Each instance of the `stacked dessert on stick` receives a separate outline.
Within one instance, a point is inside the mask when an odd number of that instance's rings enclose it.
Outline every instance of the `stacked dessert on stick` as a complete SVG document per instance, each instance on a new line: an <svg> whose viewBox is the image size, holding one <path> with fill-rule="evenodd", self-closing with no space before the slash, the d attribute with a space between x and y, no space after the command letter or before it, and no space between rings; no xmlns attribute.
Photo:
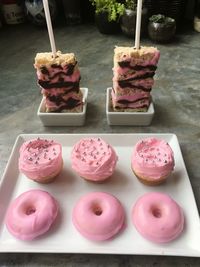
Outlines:
<svg viewBox="0 0 200 267"><path fill-rule="evenodd" d="M48 3L48 0L43 0L45 14L49 36L51 47L52 52L44 53L37 53L34 66L37 71L38 84L41 88L41 91L45 99L45 112L82 112L83 104L83 96L79 86L80 80L80 72L78 68L77 61L73 53L69 53L63 54L59 51L56 50L55 41L51 21Z"/></svg>
<svg viewBox="0 0 200 267"><path fill-rule="evenodd" d="M113 80L113 86L111 94L112 106L114 111L141 112L139 111L145 112L147 111L151 102L151 94L150 94L154 81L153 77L157 68L158 60L159 62L160 53L157 48L151 47L140 46L140 34L141 18L142 0L138 0L137 11L136 31L135 42L135 47L116 47L114 50L114 57Z"/></svg>
<svg viewBox="0 0 200 267"><path fill-rule="evenodd" d="M62 54L59 50L54 58L53 54L51 52L47 53L37 53L34 66L37 70L38 83L42 90L41 91L45 98L45 102L46 112L81 112L83 104L83 96L79 86L80 80L80 72L78 68L77 61L73 53Z"/></svg>
<svg viewBox="0 0 200 267"><path fill-rule="evenodd" d="M154 81L153 77L156 69L160 54L156 48L152 47L140 47L140 49L136 49L135 47L116 47L114 51L113 86L111 94L112 100L113 109L116 111L131 111L135 112L140 111L147 111L151 102L151 94L150 94Z"/></svg>

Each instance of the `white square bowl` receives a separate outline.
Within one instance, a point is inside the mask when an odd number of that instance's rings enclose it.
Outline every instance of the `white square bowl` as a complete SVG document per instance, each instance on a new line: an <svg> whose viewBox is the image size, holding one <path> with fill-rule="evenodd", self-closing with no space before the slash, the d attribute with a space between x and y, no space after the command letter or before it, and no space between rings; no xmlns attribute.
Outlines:
<svg viewBox="0 0 200 267"><path fill-rule="evenodd" d="M83 108L82 112L76 113L66 113L68 112L63 113L45 112L45 99L43 98L39 106L37 114L44 126L80 126L84 125L86 113L87 105L88 88L80 88L83 94Z"/></svg>
<svg viewBox="0 0 200 267"><path fill-rule="evenodd" d="M112 88L110 86L108 89L107 87L106 105L106 109L107 121L109 125L118 125L137 126L146 126L150 125L151 122L154 115L154 106L152 102L151 103L147 112L118 112L113 110L111 104L111 92Z"/></svg>

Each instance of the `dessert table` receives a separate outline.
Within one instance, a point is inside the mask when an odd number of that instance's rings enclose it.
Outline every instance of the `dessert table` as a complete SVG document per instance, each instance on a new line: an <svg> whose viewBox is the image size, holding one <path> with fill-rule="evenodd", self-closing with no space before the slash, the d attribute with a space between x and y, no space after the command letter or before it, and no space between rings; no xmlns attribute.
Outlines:
<svg viewBox="0 0 200 267"><path fill-rule="evenodd" d="M113 126L108 124L106 114L106 96L107 88L112 86L113 52L115 45L126 46L133 45L132 40L122 35L101 35L94 25L82 25L74 27L59 26L55 27L55 36L58 49L64 52L74 52L77 58L81 74L81 87L88 87L88 99L85 123L83 126L67 126L45 127L36 114L42 98L36 82L36 76L33 64L36 53L50 50L48 35L46 29L40 29L28 24L5 27L0 29L0 46L1 50L0 59L0 71L1 75L0 94L0 176L2 176L17 136L21 134L130 134L139 134L143 133L152 134L173 134L177 136L195 197L198 210L200 206L200 166L199 162L200 154L200 83L199 75L200 65L199 53L200 49L199 34L191 31L177 34L176 39L172 43L164 45L152 43L148 38L144 38L140 41L145 45L156 46L162 52L155 78L155 83L152 91L155 113L150 126ZM0 266L94 266L196 266L200 266L200 259L196 257L144 255L121 255L78 253L10 253L0 252Z"/></svg>

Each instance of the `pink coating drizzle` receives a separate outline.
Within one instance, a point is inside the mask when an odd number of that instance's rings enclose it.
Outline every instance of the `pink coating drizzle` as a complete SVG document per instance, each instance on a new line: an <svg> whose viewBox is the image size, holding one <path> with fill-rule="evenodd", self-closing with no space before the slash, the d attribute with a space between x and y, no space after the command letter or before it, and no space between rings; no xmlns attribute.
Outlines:
<svg viewBox="0 0 200 267"><path fill-rule="evenodd" d="M174 168L174 155L172 150L170 146L166 141L157 139L155 138L148 138L138 142L135 146L133 151L131 161L133 170L134 170L139 174L144 177L147 177L151 179L155 180L168 175Z"/></svg>
<svg viewBox="0 0 200 267"><path fill-rule="evenodd" d="M37 69L37 73L36 71L37 77L38 79L44 81L51 81L52 83L59 82L59 78L63 78L65 82L66 81L70 81L74 82L78 80L79 80L80 76L80 72L78 68L74 71L73 70L73 74L66 76L66 72L68 68L68 65L61 66L65 69L62 70L49 67L47 69L50 74L50 76L47 74L43 74L40 69ZM51 78L55 75L56 75L53 79ZM60 74L58 75L55 74ZM62 73L63 71L63 75Z"/></svg>
<svg viewBox="0 0 200 267"><path fill-rule="evenodd" d="M140 70L135 71L128 68L114 67L113 70L114 77L113 78L118 81L118 80L122 80L132 78L137 78L135 77L141 76L148 73L150 74L154 72L152 71L147 68L144 69L139 71Z"/></svg>
<svg viewBox="0 0 200 267"><path fill-rule="evenodd" d="M62 100L64 101L62 101L58 104L55 103L57 102L51 101L47 98L45 98L45 103L47 108L55 108L56 110L61 107L66 105L66 102L71 98L72 98L80 102L81 105L82 101L81 103L82 99L82 94L78 94L74 92L73 92L66 94L62 96ZM58 93L57 95L59 95Z"/></svg>
<svg viewBox="0 0 200 267"><path fill-rule="evenodd" d="M71 88L67 89L69 88L52 88L49 90L50 89L45 89L41 87L41 93L46 96L51 95L55 96L59 96L62 95L62 96L66 95L67 96L70 92L68 91L71 91ZM74 93L73 90L72 92Z"/></svg>
<svg viewBox="0 0 200 267"><path fill-rule="evenodd" d="M100 138L84 138L74 145L71 155L72 167L79 175L88 179L96 181L103 180L113 174L116 164L118 158L113 148L103 140Z"/></svg>
<svg viewBox="0 0 200 267"><path fill-rule="evenodd" d="M136 92L133 94L125 95L121 95L117 96L112 90L112 99L116 101L116 102L120 100L136 101L140 99L145 97L149 97L150 93L149 92L139 91L141 92Z"/></svg>
<svg viewBox="0 0 200 267"><path fill-rule="evenodd" d="M129 82L130 84L136 87L139 86L143 86L145 88L150 88L152 87L154 83L154 79L152 78L148 78L144 79L140 79L134 80ZM118 83L118 81L114 80L113 81L113 86L115 89L116 91L118 87L119 89L121 88ZM122 87L121 92L123 92L123 88ZM127 87L125 88L130 88L128 87Z"/></svg>

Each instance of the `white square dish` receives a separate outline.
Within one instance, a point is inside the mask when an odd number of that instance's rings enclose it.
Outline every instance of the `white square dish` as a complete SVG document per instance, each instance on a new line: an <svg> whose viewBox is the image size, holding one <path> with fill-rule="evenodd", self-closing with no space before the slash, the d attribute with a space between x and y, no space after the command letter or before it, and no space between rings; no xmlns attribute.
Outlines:
<svg viewBox="0 0 200 267"><path fill-rule="evenodd" d="M150 125L154 115L154 106L152 101L147 112L119 112L113 111L113 110L111 106L111 92L112 88L107 88L106 103L106 109L107 121L109 125L118 125L137 126L146 126Z"/></svg>
<svg viewBox="0 0 200 267"><path fill-rule="evenodd" d="M82 112L78 113L70 113L64 112L66 113L61 113L45 112L45 101L43 97L42 100L40 104L38 109L37 114L44 126L80 126L84 125L86 115L87 105L88 88L80 88L83 94L83 108Z"/></svg>
<svg viewBox="0 0 200 267"><path fill-rule="evenodd" d="M200 257L200 248L199 244L200 236L200 222L197 208L189 178L185 166L177 138L174 134L71 134L30 134L18 136L3 176L1 180L0 191L0 252L65 253L80 253L113 254L151 255L195 256ZM155 244L143 238L136 230L131 221L131 210L138 197L147 192L153 191L157 191L169 194L183 209L185 220L185 227L183 232L180 237L172 242L165 244ZM73 225L71 216L73 208L80 196L95 191L108 192L117 197L121 202L125 210L126 216L126 228L118 235L113 239L101 242L96 242L88 240L81 236ZM5 217L6 211L11 201L24 192L34 188L46 190L56 198L60 207L60 216L49 232L37 239L27 242L15 239L8 231L5 226ZM175 157L175 169L165 184L154 187L141 184L132 172L130 160L134 144L142 139L149 137L154 137L166 140L173 149ZM119 158L115 172L111 178L105 183L99 184L88 182L82 179L71 169L70 156L72 148L77 141L85 137L101 137L114 147ZM23 142L38 137L48 139L54 139L62 144L63 152L64 167L61 173L53 183L49 184L39 184L32 181L19 172L18 165L19 149Z"/></svg>

